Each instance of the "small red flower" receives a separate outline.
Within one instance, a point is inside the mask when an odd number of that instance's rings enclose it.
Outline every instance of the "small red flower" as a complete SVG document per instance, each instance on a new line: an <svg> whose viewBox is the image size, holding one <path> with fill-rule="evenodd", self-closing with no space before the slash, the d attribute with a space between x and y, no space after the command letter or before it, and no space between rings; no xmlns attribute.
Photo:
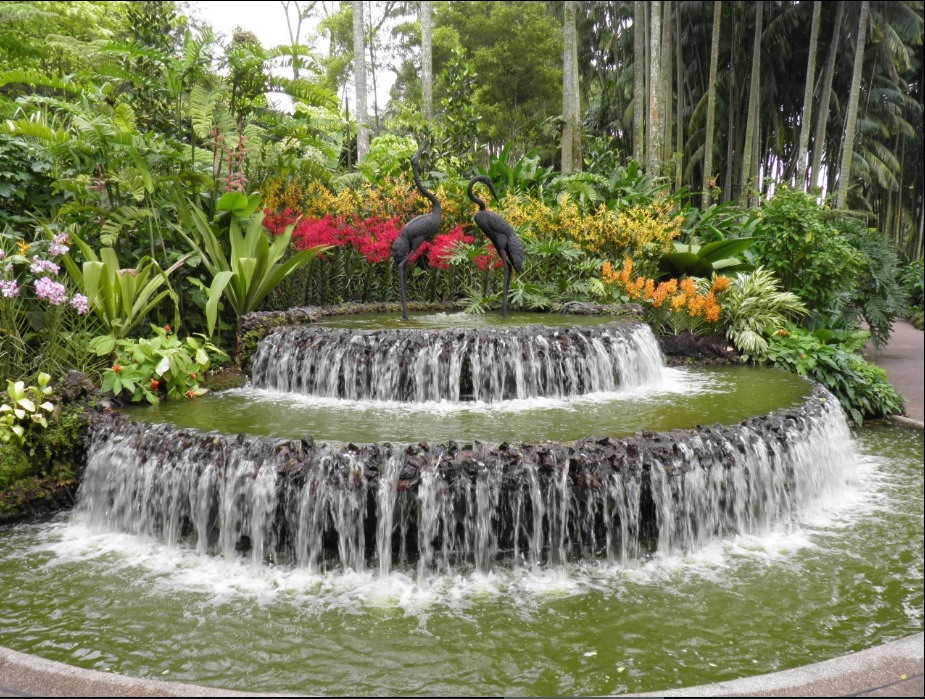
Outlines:
<svg viewBox="0 0 925 699"><path fill-rule="evenodd" d="M185 395L190 399L194 398L196 394L194 390L188 390Z"/></svg>
<svg viewBox="0 0 925 699"><path fill-rule="evenodd" d="M116 373L121 372L122 368L122 366L118 364L114 364L111 371L118 372Z"/></svg>
<svg viewBox="0 0 925 699"><path fill-rule="evenodd" d="M171 327L168 323L167 325L163 326L163 330L169 335L171 332Z"/></svg>
<svg viewBox="0 0 925 699"><path fill-rule="evenodd" d="M159 381L155 380L154 378L150 379L150 389L153 391L157 391L159 387Z"/></svg>

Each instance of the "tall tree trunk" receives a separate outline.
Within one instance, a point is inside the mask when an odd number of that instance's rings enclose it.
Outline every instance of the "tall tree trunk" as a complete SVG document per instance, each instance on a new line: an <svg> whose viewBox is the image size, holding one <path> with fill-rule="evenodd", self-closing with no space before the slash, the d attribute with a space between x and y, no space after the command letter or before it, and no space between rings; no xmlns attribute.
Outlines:
<svg viewBox="0 0 925 699"><path fill-rule="evenodd" d="M825 149L827 124L830 108L831 94L841 26L844 13L844 1L838 1L836 7L833 35L829 48L823 74L817 121L813 140L811 169L807 176L812 189L814 180L818 182L821 169L822 156Z"/></svg>
<svg viewBox="0 0 925 699"><path fill-rule="evenodd" d="M721 23L722 1L714 0L714 6L711 48L711 57L709 77L707 114L704 155L702 209L706 210L711 204L711 190L713 186L713 155L716 108L716 84L718 72L719 46Z"/></svg>
<svg viewBox="0 0 925 699"><path fill-rule="evenodd" d="M684 121L683 114L685 109L684 92L684 72L682 48L682 36L681 15L679 6L675 4L676 32L675 51L676 63L676 105L676 150L677 156L675 180L675 189L680 190L682 183L684 159L683 154L685 149L684 138Z"/></svg>
<svg viewBox="0 0 925 699"><path fill-rule="evenodd" d="M421 13L422 61L422 89L424 117L428 123L433 119L433 77L432 54L432 1L422 0L420 9Z"/></svg>
<svg viewBox="0 0 925 699"><path fill-rule="evenodd" d="M758 130L761 48L761 41L764 5L763 0L756 0L756 9L753 48L751 67L748 103L748 113L742 153L742 164L740 186L740 201L747 206L751 200L751 195L754 183L753 178L753 153L758 135Z"/></svg>
<svg viewBox="0 0 925 699"><path fill-rule="evenodd" d="M806 179L809 138L811 127L815 71L818 39L821 15L822 2L815 0L813 4L813 11L810 42L804 96L797 160L797 172L796 183L803 191L807 191L807 183Z"/></svg>
<svg viewBox="0 0 925 699"><path fill-rule="evenodd" d="M362 0L353 0L351 4L353 13L353 33L356 111L357 131L357 165L362 161L369 149L369 133L367 127L367 106L366 65L364 3Z"/></svg>
<svg viewBox="0 0 925 699"><path fill-rule="evenodd" d="M634 97L633 120L633 159L641 165L644 161L645 145L645 77L646 71L645 44L645 0L635 0L633 21L634 27Z"/></svg>
<svg viewBox="0 0 925 699"><path fill-rule="evenodd" d="M654 178L661 174L661 158L663 121L661 59L661 4L660 0L656 0L651 3L650 18L650 65L649 78L650 82L648 103L649 107L648 114L649 118L647 170L649 177Z"/></svg>
<svg viewBox="0 0 925 699"><path fill-rule="evenodd" d="M663 132L662 140L663 148L661 160L664 165L671 162L673 141L672 126L672 55L671 36L672 30L671 15L672 6L676 7L676 3L663 2L662 13L662 37L660 53L661 73L661 96Z"/></svg>
<svg viewBox="0 0 925 699"><path fill-rule="evenodd" d="M575 24L575 0L567 0L564 4L563 39L563 125L561 137L561 173L566 174L571 173L574 168L573 157L574 131L576 127L577 115L574 111L574 103L573 94L575 87L573 83L574 76L573 63L573 50L576 39Z"/></svg>
<svg viewBox="0 0 925 699"><path fill-rule="evenodd" d="M580 81L578 55L578 43L577 29L573 23L574 38L572 42L572 56L571 60L572 70L572 94L573 98L572 113L575 123L572 133L573 142L572 149L572 163L574 171L582 171L582 139L580 97Z"/></svg>
<svg viewBox="0 0 925 699"><path fill-rule="evenodd" d="M869 13L869 0L864 0L861 4L857 31L853 72L849 102L846 119L842 161L839 173L839 185L836 203L838 209L846 208L851 170L851 162L853 157L858 111L861 77L866 39L867 22Z"/></svg>

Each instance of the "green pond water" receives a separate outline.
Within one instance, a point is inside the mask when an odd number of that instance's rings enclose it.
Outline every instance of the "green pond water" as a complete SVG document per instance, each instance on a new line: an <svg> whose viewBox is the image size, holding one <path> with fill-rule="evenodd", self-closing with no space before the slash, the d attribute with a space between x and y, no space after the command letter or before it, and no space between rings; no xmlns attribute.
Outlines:
<svg viewBox="0 0 925 699"><path fill-rule="evenodd" d="M0 645L90 669L246 690L354 695L564 695L656 690L776 671L859 650L923 630L923 439L921 433L871 425L856 433L857 470L845 494L808 512L785 528L716 542L698 552L643 560L625 567L597 560L538 570L502 568L484 576L467 573L418 581L413 571L398 570L382 580L375 571L313 575L288 567L254 566L243 559L200 557L194 552L127 535L89 531L74 515L0 528Z"/></svg>
<svg viewBox="0 0 925 699"><path fill-rule="evenodd" d="M601 393L565 399L537 398L490 403L411 403L338 400L247 388L224 392L188 402L162 402L158 408L136 407L126 410L131 417L149 422L170 422L195 429L294 438L312 435L316 440L368 442L385 441L415 442L425 438L432 442L459 440L505 441L534 443L546 440L567 441L589 436L628 436L642 430L662 431L719 423L730 424L780 408L800 405L811 390L808 382L793 374L770 368L733 366L696 369L664 369L665 381L625 392Z"/></svg>

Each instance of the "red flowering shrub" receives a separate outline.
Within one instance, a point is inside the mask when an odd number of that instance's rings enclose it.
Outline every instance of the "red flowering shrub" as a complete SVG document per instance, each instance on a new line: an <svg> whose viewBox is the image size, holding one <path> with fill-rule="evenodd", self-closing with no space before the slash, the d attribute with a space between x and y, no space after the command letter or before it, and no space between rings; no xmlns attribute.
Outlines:
<svg viewBox="0 0 925 699"><path fill-rule="evenodd" d="M433 240L425 244L412 259L416 259L419 254L426 254L429 265L437 269L448 269L448 264L447 260L452 254L456 246L461 243L469 244L473 243L473 238L465 234L461 226L457 226L447 233L437 235Z"/></svg>
<svg viewBox="0 0 925 699"><path fill-rule="evenodd" d="M503 262L497 253L494 247L486 244L485 251L477 255L474 259L475 264L480 270L485 271L489 269L499 269L503 267Z"/></svg>
<svg viewBox="0 0 925 699"><path fill-rule="evenodd" d="M362 255L366 261L372 264L388 261L392 244L398 236L401 228L400 218L395 216L385 220L373 217L357 222L354 239L352 243Z"/></svg>
<svg viewBox="0 0 925 699"><path fill-rule="evenodd" d="M279 235L283 233L288 226L296 223L300 214L291 208L287 208L278 213L273 213L268 209L264 210L264 214L263 226L274 235Z"/></svg>

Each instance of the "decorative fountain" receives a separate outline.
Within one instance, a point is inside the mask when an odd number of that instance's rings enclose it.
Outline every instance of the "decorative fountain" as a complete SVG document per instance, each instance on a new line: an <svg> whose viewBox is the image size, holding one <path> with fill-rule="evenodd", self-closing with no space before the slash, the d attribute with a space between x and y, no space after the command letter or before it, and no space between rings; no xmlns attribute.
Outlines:
<svg viewBox="0 0 925 699"><path fill-rule="evenodd" d="M602 693L699 683L777 669L845 651L845 633L856 634L862 647L921 627L921 546L909 542L901 570L883 561L892 533L915 525L915 507L864 530L869 543L834 543L847 512L862 508L856 484L881 471L863 452L859 460L838 403L825 389L769 369L678 370L665 367L648 326L606 318L558 318L554 327L513 317L502 327L460 327L454 315L417 316L403 329L376 328L374 319L326 317L326 310L305 309L248 318L241 329L253 386L156 411L103 414L93 428L76 512L60 521L0 533L1 587L15 590L4 613L15 642L0 632L0 643L85 666L232 688L331 693ZM871 608L855 581L860 574L895 592L872 618L842 615L840 604ZM810 654L781 640L835 624L840 630L830 644L813 636ZM723 424L702 427L704 406L725 410L740 403L749 407L717 417ZM678 415L676 429L648 432L653 412ZM921 444L906 444L908 465L921 459ZM789 593L798 584L806 604L794 606ZM808 531L830 543L810 545ZM832 510L824 523L806 517ZM851 551L866 546L862 562Z"/></svg>
<svg viewBox="0 0 925 699"><path fill-rule="evenodd" d="M500 560L530 567L595 556L626 562L644 553L691 551L721 536L755 532L782 520L850 477L853 461L848 430L836 400L818 386L799 407L730 426L616 439L608 436L532 444L471 440L353 443L226 436L134 422L116 414L95 424L79 510L93 527L158 537L174 547L184 538L199 552L232 556L243 550L255 564L288 561L315 573L329 569L361 571L371 564L387 576L394 560L416 563L422 583L428 575L469 569L487 574ZM482 406L535 398L568 400L637 389L661 380L665 370L651 329L639 322L612 322L592 326L358 331L317 325L281 327L263 338L251 362L254 388L351 402L441 404L459 408L468 402Z"/></svg>

